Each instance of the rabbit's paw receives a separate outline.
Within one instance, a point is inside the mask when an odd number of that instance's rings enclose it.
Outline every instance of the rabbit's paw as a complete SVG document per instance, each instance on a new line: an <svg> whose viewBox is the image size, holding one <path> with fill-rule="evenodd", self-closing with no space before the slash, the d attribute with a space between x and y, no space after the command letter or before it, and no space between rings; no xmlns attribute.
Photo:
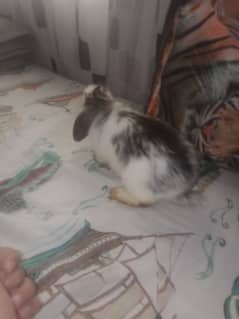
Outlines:
<svg viewBox="0 0 239 319"><path fill-rule="evenodd" d="M132 195L128 192L128 190L123 187L115 187L111 189L110 195L110 199L115 200L126 205L130 206L137 207L141 206L141 203Z"/></svg>

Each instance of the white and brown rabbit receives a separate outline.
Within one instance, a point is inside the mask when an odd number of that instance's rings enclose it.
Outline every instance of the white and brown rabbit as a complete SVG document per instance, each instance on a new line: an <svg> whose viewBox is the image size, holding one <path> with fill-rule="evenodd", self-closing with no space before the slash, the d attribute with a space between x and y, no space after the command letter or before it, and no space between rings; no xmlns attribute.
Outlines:
<svg viewBox="0 0 239 319"><path fill-rule="evenodd" d="M122 183L122 187L116 187L111 190L111 198L125 204L133 206L148 206L153 204L162 199L169 199L190 192L194 185L197 179L197 163L195 154L191 146L176 130L157 120L136 112L129 108L125 107L124 103L116 100L107 89L101 86L90 85L84 91L85 99L84 110L77 118L74 125L73 134L75 140L79 141L83 139L88 135L91 147L97 161L110 167L121 179Z"/></svg>

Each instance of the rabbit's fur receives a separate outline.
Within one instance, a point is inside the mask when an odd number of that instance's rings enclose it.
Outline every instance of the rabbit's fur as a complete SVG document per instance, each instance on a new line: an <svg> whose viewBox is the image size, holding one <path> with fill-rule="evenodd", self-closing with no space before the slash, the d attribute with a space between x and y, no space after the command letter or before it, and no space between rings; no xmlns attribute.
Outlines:
<svg viewBox="0 0 239 319"><path fill-rule="evenodd" d="M80 141L88 135L91 147L95 155L96 160L110 167L121 179L123 186L111 189L111 198L128 205L135 206L146 206L154 204L159 200L172 198L190 191L194 185L197 179L197 163L195 154L191 146L176 130L157 120L144 115L124 106L123 102L117 101L105 87L91 85L84 90L85 99L84 110L77 118L74 125L73 133L75 141Z"/></svg>

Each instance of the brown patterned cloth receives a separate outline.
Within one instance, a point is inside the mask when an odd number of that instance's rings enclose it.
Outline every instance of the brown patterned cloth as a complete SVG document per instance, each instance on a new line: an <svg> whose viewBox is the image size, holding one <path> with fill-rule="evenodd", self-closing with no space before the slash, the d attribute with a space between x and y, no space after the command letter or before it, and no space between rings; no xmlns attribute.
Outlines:
<svg viewBox="0 0 239 319"><path fill-rule="evenodd" d="M214 141L208 149L209 152L226 158L232 156L230 155L239 152L239 110L233 108L233 107L229 107L222 110L219 114L217 129L217 134Z"/></svg>

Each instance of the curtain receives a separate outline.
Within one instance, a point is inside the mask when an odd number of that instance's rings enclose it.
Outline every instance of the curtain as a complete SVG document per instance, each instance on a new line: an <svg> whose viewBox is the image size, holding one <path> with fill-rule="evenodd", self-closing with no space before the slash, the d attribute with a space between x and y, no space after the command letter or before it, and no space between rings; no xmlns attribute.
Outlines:
<svg viewBox="0 0 239 319"><path fill-rule="evenodd" d="M155 59L167 11L171 0L0 0L0 12L6 10L18 22L27 24L35 35L36 41L36 56L37 62L63 75L79 81L85 85L93 82L107 84L116 95L143 104L147 102L150 92L155 64Z"/></svg>
<svg viewBox="0 0 239 319"><path fill-rule="evenodd" d="M145 104L150 95L153 76L157 63L157 54L160 50L161 41L164 24L168 9L172 0L0 0L0 14L11 16L17 22L26 24L30 28L36 39L36 56L37 62L63 75L86 84L97 82L107 84L117 96L127 98L138 103ZM232 18L224 11L220 12L221 17L230 27L235 36L239 36L238 28L239 12L234 8L238 6L238 0L211 0L225 3L228 11L237 16Z"/></svg>

